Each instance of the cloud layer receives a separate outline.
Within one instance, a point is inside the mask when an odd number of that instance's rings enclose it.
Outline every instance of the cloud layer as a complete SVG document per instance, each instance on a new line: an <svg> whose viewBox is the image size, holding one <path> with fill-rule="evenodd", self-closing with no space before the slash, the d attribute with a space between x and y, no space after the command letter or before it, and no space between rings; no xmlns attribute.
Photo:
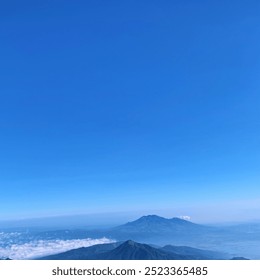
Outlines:
<svg viewBox="0 0 260 280"><path fill-rule="evenodd" d="M88 247L94 245L114 242L115 241L104 237L100 239L81 239L63 240L59 239L53 240L42 240L32 241L27 243L21 244L14 244L9 246L5 248L0 248L0 257L10 258L15 260L28 259L32 259L43 256L64 252L68 250L74 249L82 247Z"/></svg>

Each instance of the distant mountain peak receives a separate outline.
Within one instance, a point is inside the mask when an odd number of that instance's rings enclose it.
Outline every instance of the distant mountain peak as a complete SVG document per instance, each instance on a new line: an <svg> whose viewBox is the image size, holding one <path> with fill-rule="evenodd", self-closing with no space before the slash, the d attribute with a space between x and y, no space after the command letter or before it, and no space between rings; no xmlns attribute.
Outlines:
<svg viewBox="0 0 260 280"><path fill-rule="evenodd" d="M157 220L157 218L162 219L166 219L162 217L154 214L149 214L151 215L145 215L140 218L152 219L156 218Z"/></svg>
<svg viewBox="0 0 260 280"><path fill-rule="evenodd" d="M136 221L139 220L149 220L153 221L160 220L175 220L188 222L190 222L186 220L181 218L175 217L171 218L167 218L153 214L149 215L145 215L136 220Z"/></svg>
<svg viewBox="0 0 260 280"><path fill-rule="evenodd" d="M111 231L111 236L115 236L116 240L131 239L137 241L143 240L148 241L156 235L157 240L161 236L168 236L172 241L173 235L176 241L177 234L181 239L186 233L186 235L200 231L200 233L204 226L200 225L178 218L170 218L170 219L162 217L155 215L146 215L148 216L143 216L138 219L133 221L114 228L112 232Z"/></svg>
<svg viewBox="0 0 260 280"><path fill-rule="evenodd" d="M145 215L136 220L137 221L154 221L163 220L167 220L166 218L156 215Z"/></svg>
<svg viewBox="0 0 260 280"><path fill-rule="evenodd" d="M176 217L172 218L166 218L156 215L145 215L147 216L143 216L136 220L131 222L129 222L125 225L138 224L174 224L172 223L181 224L192 224L192 223L186 220L179 218Z"/></svg>

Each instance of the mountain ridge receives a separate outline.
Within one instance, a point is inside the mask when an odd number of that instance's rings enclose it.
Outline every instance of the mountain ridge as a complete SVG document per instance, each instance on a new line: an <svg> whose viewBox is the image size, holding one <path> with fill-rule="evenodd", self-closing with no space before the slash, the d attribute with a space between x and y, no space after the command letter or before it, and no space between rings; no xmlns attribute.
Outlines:
<svg viewBox="0 0 260 280"><path fill-rule="evenodd" d="M168 248L160 247L154 247L151 245L136 242L132 240L128 240L124 242L119 242L106 244L94 245L90 247L76 249L70 250L66 252L53 255L46 256L38 259L45 260L191 260L224 259L223 255L219 252L198 249L189 247L185 247L185 253L182 248L175 246L168 245Z"/></svg>
<svg viewBox="0 0 260 280"><path fill-rule="evenodd" d="M185 244L184 240L187 241L187 240L191 241L194 239L198 240L201 239L201 236L206 236L208 232L212 231L212 227L197 224L176 217L168 219L155 215L146 215L148 216L143 216L138 219L110 229L106 231L106 236L113 239L120 240L134 240L137 242L149 243L161 245L172 244L181 245ZM195 243L191 243L187 245L191 245Z"/></svg>
<svg viewBox="0 0 260 280"><path fill-rule="evenodd" d="M145 223L164 223L189 224L195 224L189 221L179 218L175 217L171 218L166 218L156 215L145 215L133 221L127 223L122 225L129 225Z"/></svg>

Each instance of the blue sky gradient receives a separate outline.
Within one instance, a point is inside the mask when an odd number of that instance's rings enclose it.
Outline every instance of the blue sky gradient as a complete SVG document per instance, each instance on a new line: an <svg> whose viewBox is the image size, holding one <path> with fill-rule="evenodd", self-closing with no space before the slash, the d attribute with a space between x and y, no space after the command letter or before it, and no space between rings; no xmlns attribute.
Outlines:
<svg viewBox="0 0 260 280"><path fill-rule="evenodd" d="M0 84L0 219L15 219L47 216L113 212L134 212L140 215L151 212L161 213L166 216L189 215L197 221L212 221L259 219L260 207L260 148L260 82L260 35L259 1L71 1L25 1L9 1L3 4L0 13L0 49L1 53Z"/></svg>

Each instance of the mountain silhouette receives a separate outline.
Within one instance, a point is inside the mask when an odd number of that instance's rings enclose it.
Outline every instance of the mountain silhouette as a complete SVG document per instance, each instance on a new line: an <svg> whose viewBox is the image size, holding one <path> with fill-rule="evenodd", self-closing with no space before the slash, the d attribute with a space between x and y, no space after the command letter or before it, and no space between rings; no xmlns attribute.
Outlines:
<svg viewBox="0 0 260 280"><path fill-rule="evenodd" d="M178 218L173 218L169 219L165 218L155 215L147 215L149 216L144 216L132 222L129 222L123 225L117 227L114 229L124 231L153 232L160 232L177 231L191 229L199 229L203 228L203 226Z"/></svg>
<svg viewBox="0 0 260 280"><path fill-rule="evenodd" d="M170 244L181 245L193 245L197 243L192 241L202 240L206 236L214 230L210 227L196 224L182 219L176 218L167 219L156 215L147 215L149 216L144 216L136 220L113 228L102 235L104 236L118 240L134 240L138 242L144 243L148 243L162 245ZM185 243L188 241L190 243Z"/></svg>
<svg viewBox="0 0 260 280"><path fill-rule="evenodd" d="M44 260L179 260L190 259L190 256L179 255L174 253L161 250L145 244L142 244L129 240L123 243L116 243L96 245L86 248L81 248L72 250L62 253L54 255L47 256L39 259Z"/></svg>
<svg viewBox="0 0 260 280"><path fill-rule="evenodd" d="M193 248L187 247L179 248L176 246L155 247L145 244L138 243L131 240L124 242L120 242L108 244L103 244L91 246L91 247L75 249L63 253L47 256L39 259L44 260L185 260L220 259L224 259L223 255L220 253L212 251L201 250Z"/></svg>
<svg viewBox="0 0 260 280"><path fill-rule="evenodd" d="M99 256L98 257L102 259L109 260L181 260L188 259L188 257L161 250L150 246L145 244L141 244L133 241L132 240L128 240L119 246L115 249L108 252L104 253Z"/></svg>

